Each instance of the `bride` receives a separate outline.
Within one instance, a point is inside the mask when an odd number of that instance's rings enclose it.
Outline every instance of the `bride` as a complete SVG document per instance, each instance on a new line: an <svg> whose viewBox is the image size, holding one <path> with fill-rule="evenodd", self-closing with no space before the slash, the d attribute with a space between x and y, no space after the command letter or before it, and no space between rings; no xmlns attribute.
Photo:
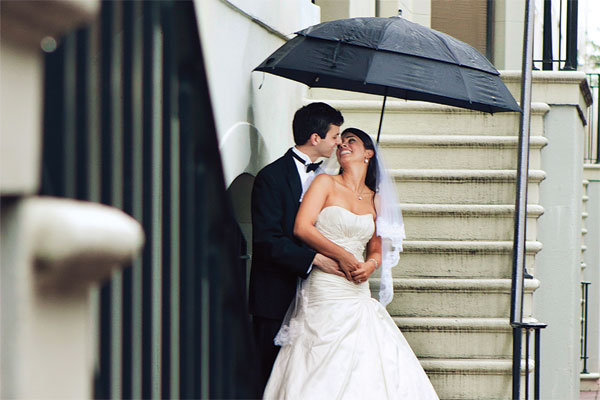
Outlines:
<svg viewBox="0 0 600 400"><path fill-rule="evenodd" d="M305 195L297 215L294 230L295 235L319 252L338 261L340 268L339 275L330 274L314 269L305 281L299 282L296 297L275 340L282 347L276 360L264 393L264 399L438 399L437 395L413 352L383 305L371 297L368 278L383 261L381 298L386 305L391 299L392 291L390 267L397 263L397 258L385 256L395 251L380 238L387 235L380 227L388 222L381 220L383 202L380 198L379 171L375 149L369 135L359 129L349 128L342 133L342 142L336 153L341 169L339 175L322 174L317 176Z"/></svg>

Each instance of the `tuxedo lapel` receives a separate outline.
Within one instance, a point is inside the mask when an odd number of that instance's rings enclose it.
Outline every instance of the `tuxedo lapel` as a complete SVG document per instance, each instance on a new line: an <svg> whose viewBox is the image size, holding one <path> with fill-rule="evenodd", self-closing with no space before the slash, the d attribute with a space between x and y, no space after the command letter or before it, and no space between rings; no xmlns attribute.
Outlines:
<svg viewBox="0 0 600 400"><path fill-rule="evenodd" d="M292 151L291 148L285 155L286 163L287 167L286 178L292 194L293 199L299 203L302 192L302 187L300 179L293 156L291 155Z"/></svg>

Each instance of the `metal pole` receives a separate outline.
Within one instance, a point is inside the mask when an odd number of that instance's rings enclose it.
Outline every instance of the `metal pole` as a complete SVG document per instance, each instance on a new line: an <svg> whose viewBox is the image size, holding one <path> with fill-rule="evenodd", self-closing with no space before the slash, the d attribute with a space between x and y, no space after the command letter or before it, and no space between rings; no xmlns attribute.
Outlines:
<svg viewBox="0 0 600 400"><path fill-rule="evenodd" d="M533 34L534 16L532 4L532 0L526 0L525 8L522 68L521 97L520 105L522 110L519 133L518 148L518 164L517 168L513 252L513 260L511 298L511 324L515 327L522 323L525 256L527 189L528 181L529 149L531 90L533 55ZM513 334L513 397L518 399L520 390L520 368L521 340Z"/></svg>
<svg viewBox="0 0 600 400"><path fill-rule="evenodd" d="M381 111L379 125L377 136L376 144L377 146L379 145L380 137L382 126L383 117L386 103L387 95L387 87L386 87L383 101Z"/></svg>
<svg viewBox="0 0 600 400"><path fill-rule="evenodd" d="M534 354L535 359L534 382L534 399L539 400L540 386L540 347L540 342L541 328L537 328L535 331L535 356Z"/></svg>

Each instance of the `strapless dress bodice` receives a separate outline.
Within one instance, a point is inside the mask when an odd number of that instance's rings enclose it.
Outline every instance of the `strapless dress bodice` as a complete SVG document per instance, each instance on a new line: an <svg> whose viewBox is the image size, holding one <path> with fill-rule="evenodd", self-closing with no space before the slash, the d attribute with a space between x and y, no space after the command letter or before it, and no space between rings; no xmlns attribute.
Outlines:
<svg viewBox="0 0 600 400"><path fill-rule="evenodd" d="M375 228L372 214L356 214L340 206L328 206L322 209L316 220L315 226L319 232L323 234L326 238L340 246L355 256L358 261L364 261L363 255L366 244L371 238Z"/></svg>

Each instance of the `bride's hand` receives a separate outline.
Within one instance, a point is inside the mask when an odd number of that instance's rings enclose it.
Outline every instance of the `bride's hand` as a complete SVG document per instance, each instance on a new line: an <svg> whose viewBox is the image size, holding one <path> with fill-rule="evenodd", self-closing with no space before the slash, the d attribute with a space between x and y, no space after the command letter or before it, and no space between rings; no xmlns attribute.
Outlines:
<svg viewBox="0 0 600 400"><path fill-rule="evenodd" d="M339 264L340 268L345 275L349 281L353 281L352 272L357 269L360 263L350 252L345 251L342 257L337 260Z"/></svg>
<svg viewBox="0 0 600 400"><path fill-rule="evenodd" d="M359 263L358 268L351 273L353 281L356 283L361 283L366 281L370 276L376 268L374 263L370 261Z"/></svg>

